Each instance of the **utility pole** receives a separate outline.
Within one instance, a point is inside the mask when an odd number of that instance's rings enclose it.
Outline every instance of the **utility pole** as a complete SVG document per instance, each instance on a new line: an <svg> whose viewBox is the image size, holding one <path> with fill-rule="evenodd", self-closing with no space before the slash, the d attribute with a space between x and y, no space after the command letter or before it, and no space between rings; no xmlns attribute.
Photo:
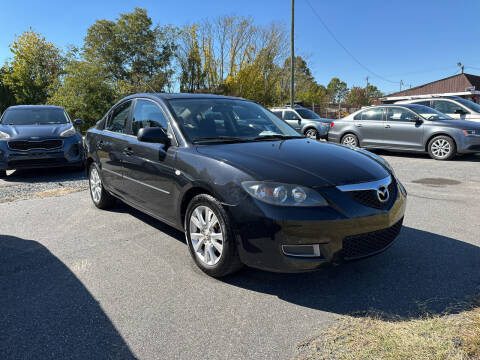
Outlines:
<svg viewBox="0 0 480 360"><path fill-rule="evenodd" d="M366 86L368 89L369 83L369 76L366 76Z"/></svg>
<svg viewBox="0 0 480 360"><path fill-rule="evenodd" d="M294 56L294 0L292 0L291 3L291 79L290 100L290 104L291 108L294 108L294 73L295 69Z"/></svg>
<svg viewBox="0 0 480 360"><path fill-rule="evenodd" d="M400 91L402 91L402 85L404 84L402 79L401 81L400 79Z"/></svg>

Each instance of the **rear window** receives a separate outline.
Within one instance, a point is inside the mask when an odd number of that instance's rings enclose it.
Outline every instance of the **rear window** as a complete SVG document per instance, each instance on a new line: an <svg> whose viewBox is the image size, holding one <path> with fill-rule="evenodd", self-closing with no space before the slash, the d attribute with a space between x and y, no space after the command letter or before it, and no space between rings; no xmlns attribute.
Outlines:
<svg viewBox="0 0 480 360"><path fill-rule="evenodd" d="M34 109L7 109L4 114L1 121L2 125L37 125L60 124L64 124L69 122L68 114L62 109L45 109L38 108Z"/></svg>

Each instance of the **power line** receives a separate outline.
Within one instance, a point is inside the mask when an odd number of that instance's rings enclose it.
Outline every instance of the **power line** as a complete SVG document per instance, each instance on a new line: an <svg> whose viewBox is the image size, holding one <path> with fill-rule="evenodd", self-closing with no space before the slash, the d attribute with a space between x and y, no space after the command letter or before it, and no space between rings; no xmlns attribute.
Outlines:
<svg viewBox="0 0 480 360"><path fill-rule="evenodd" d="M308 0L304 0L311 9L314 14L318 19L322 25L327 31L330 35L341 48L360 66L368 72L374 76L384 81L395 84L399 84L399 81L394 81L387 79L384 77L376 73L370 69L357 59L340 41L329 28L320 16L312 6Z"/></svg>

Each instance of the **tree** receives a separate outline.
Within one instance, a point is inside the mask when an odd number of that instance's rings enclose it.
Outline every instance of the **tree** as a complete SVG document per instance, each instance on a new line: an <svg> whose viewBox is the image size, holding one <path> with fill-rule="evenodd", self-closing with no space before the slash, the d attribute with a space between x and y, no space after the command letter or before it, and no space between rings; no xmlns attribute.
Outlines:
<svg viewBox="0 0 480 360"><path fill-rule="evenodd" d="M52 85L58 77L62 70L64 63L64 59L59 48L55 47L53 43L47 42L45 38L31 29L18 36L10 46L10 49L13 54L13 59L11 63L7 63L4 67L4 72L2 78L3 85L8 87L15 97L15 101L19 104L42 104L45 102L52 90Z"/></svg>
<svg viewBox="0 0 480 360"><path fill-rule="evenodd" d="M191 26L185 26L181 32L181 44L178 48L177 57L181 67L180 82L180 92L194 92L204 87L204 73L202 69L202 60L198 40L198 25L193 25Z"/></svg>
<svg viewBox="0 0 480 360"><path fill-rule="evenodd" d="M334 77L336 78L332 78L327 87L327 91L330 98L333 103L340 104L343 102L348 92L347 84L339 79L339 78Z"/></svg>
<svg viewBox="0 0 480 360"><path fill-rule="evenodd" d="M366 93L366 90L360 87L353 86L350 90L347 96L346 97L345 102L350 105L357 107L365 106L370 104L369 100Z"/></svg>
<svg viewBox="0 0 480 360"><path fill-rule="evenodd" d="M1 68L0 69L0 115L2 114L4 110L10 106L15 104L15 97L13 93L9 87L5 84L4 83L4 76L9 70L6 66Z"/></svg>
<svg viewBox="0 0 480 360"><path fill-rule="evenodd" d="M95 122L101 119L111 106L115 99L115 92L107 74L101 66L84 61L72 60L66 67L65 71L66 75L61 78L58 82L55 93L48 99L48 103L61 106L65 108L72 118L82 118L85 122L84 129L93 126Z"/></svg>
<svg viewBox="0 0 480 360"><path fill-rule="evenodd" d="M83 48L86 62L102 66L112 81L117 82L119 92L123 95L133 92L152 91L158 92L164 90L170 86L170 79L173 72L171 65L175 50L175 44L174 40L177 30L168 26L164 27L154 26L145 9L135 8L133 12L123 14L115 21L99 20L87 30L87 34Z"/></svg>
<svg viewBox="0 0 480 360"><path fill-rule="evenodd" d="M370 105L373 99L377 99L383 97L383 93L375 86L370 84L368 84L365 88L366 97L368 98L369 102Z"/></svg>

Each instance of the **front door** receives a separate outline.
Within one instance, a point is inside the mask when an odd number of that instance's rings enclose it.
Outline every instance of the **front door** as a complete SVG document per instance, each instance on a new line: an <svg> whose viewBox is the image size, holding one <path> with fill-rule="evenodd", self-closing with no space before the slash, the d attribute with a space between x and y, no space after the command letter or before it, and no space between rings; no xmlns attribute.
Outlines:
<svg viewBox="0 0 480 360"><path fill-rule="evenodd" d="M284 120L289 124L295 129L298 131L301 130L302 125L301 120L301 119L297 114L297 113L291 110L285 110L284 113Z"/></svg>
<svg viewBox="0 0 480 360"><path fill-rule="evenodd" d="M452 101L446 100L432 100L432 107L438 111L447 115L454 119L463 120L467 120L470 114L470 112L460 105Z"/></svg>
<svg viewBox="0 0 480 360"><path fill-rule="evenodd" d="M173 210L173 187L175 174L176 144L167 147L163 144L142 142L138 141L136 136L141 128L152 127L161 127L166 133L171 135L166 117L159 105L148 99L137 99L132 119L132 136L124 150L126 156L123 163L124 169L124 180L126 184L129 199L138 206L165 220L173 220L175 216Z"/></svg>
<svg viewBox="0 0 480 360"><path fill-rule="evenodd" d="M385 133L384 108L382 107L375 107L373 108L367 109L355 116L354 121L355 126L359 135L359 138L361 146L370 147L385 147L384 131Z"/></svg>
<svg viewBox="0 0 480 360"><path fill-rule="evenodd" d="M124 194L123 169L123 161L125 157L123 150L128 144L131 137L129 131L127 121L132 105L132 101L126 101L115 107L108 116L104 130L100 141L96 144L97 148L97 153L99 157L103 184L110 190L120 194Z"/></svg>
<svg viewBox="0 0 480 360"><path fill-rule="evenodd" d="M414 119L418 117L418 115L404 108L399 108L391 107L386 109L387 120L385 126L385 139L392 148L397 148L417 150L424 149L423 140L424 127L423 122L415 122Z"/></svg>

